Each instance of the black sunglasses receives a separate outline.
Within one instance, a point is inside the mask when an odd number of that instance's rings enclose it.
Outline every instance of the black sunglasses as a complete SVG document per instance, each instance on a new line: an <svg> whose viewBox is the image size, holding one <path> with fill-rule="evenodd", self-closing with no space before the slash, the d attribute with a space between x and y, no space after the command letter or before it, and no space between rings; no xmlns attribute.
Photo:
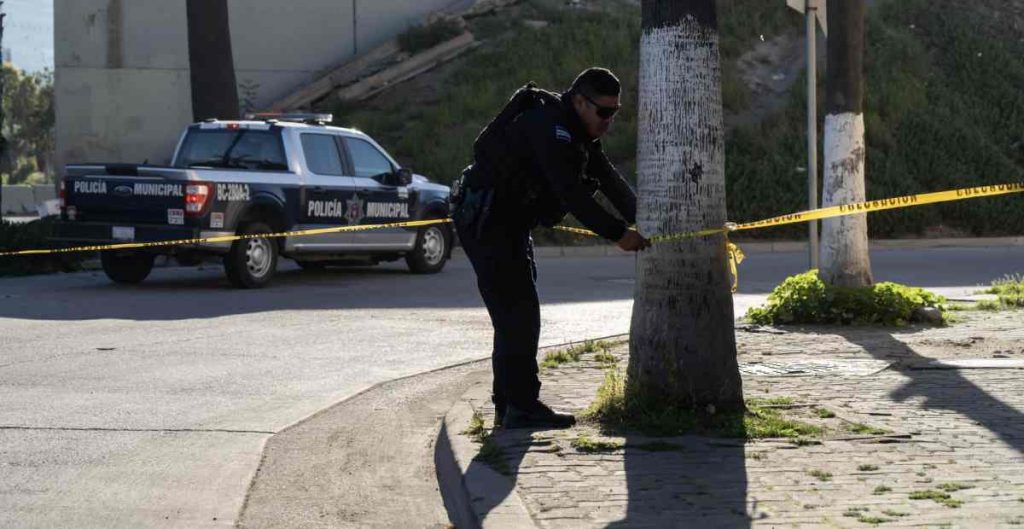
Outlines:
<svg viewBox="0 0 1024 529"><path fill-rule="evenodd" d="M596 108L596 114L601 118L606 120L611 118L618 112L622 105L620 105L613 107L606 107L598 104L584 93L580 92L580 95Z"/></svg>

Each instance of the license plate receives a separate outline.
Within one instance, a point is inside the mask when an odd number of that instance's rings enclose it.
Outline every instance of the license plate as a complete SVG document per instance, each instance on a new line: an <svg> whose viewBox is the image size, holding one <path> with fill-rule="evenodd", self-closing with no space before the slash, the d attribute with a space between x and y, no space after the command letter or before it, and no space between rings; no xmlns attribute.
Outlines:
<svg viewBox="0 0 1024 529"><path fill-rule="evenodd" d="M114 240L127 241L134 241L135 235L135 231L134 227L127 227L113 226L112 229L112 237Z"/></svg>

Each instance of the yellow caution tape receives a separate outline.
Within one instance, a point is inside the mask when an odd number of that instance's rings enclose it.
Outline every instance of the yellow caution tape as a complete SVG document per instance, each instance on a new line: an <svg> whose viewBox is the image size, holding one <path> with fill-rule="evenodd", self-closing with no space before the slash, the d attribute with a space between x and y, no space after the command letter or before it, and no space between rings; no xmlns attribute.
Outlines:
<svg viewBox="0 0 1024 529"><path fill-rule="evenodd" d="M748 223L737 224L731 227L730 231L756 229L836 217L945 202L1015 193L1024 192L1024 182L966 188L930 193L904 196L839 205L796 213Z"/></svg>
<svg viewBox="0 0 1024 529"><path fill-rule="evenodd" d="M697 231L655 235L649 239L652 244L657 244L744 230L757 229L843 216L938 203L1024 192L1024 181L1015 183L982 186L860 202L810 210L742 224L728 223L720 228L711 228ZM146 248L166 246L229 242L260 237L274 238L285 237L298 237L334 233L372 230L388 228L418 227L452 222L449 218L394 223L336 227L263 234L236 235L137 243L123 243L65 248L10 251L0 252L0 257ZM735 279L736 265L743 260L743 253L733 244L728 242L731 267ZM592 230L557 225L554 229L587 236L598 236ZM734 278L734 292L737 282Z"/></svg>
<svg viewBox="0 0 1024 529"><path fill-rule="evenodd" d="M722 228L712 228L696 231L656 235L649 238L650 242L654 244L727 233L736 231L765 228L823 219L931 204L1015 193L1024 192L1024 182L982 186L860 202L810 210L742 224L728 223ZM726 238L731 273L733 280L732 291L736 292L738 285L738 264L744 260L744 254L740 249ZM593 231L556 225L555 229L588 236L598 236Z"/></svg>
<svg viewBox="0 0 1024 529"><path fill-rule="evenodd" d="M383 224L345 226L263 234L248 234L147 242L109 244L52 249L26 250L0 252L0 257L67 253L147 248L182 245L191 245L203 243L219 243L258 238L299 237L334 233L364 231L388 228L418 227L432 225L450 223L451 219L446 218Z"/></svg>
<svg viewBox="0 0 1024 529"><path fill-rule="evenodd" d="M732 285L731 290L734 294L738 289L738 266L745 258L744 254L737 245L727 240L727 249L730 268L730 272L732 279Z"/></svg>

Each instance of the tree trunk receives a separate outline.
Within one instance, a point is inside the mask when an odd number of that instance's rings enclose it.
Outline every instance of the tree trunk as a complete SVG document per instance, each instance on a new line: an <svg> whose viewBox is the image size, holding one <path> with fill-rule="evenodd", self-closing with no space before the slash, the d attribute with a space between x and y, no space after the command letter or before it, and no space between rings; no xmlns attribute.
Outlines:
<svg viewBox="0 0 1024 529"><path fill-rule="evenodd" d="M643 0L642 5L642 31L640 53L638 148L638 225L644 234L664 234L722 226L726 220L723 117L720 81L719 46L715 0ZM736 356L733 309L724 236L717 236L658 244L639 255L631 330L629 374L630 390L668 405L703 412L743 410L742 386Z"/></svg>
<svg viewBox="0 0 1024 529"><path fill-rule="evenodd" d="M864 135L863 96L864 0L829 0L827 13L829 33L827 44L826 111L824 131L824 165L822 207L865 201L865 139ZM837 286L862 287L873 283L869 258L866 213L822 220L821 263L820 276L826 283Z"/></svg>
<svg viewBox="0 0 1024 529"><path fill-rule="evenodd" d="M196 122L207 118L234 119L239 118L239 107L232 50L227 0L187 0L188 39L193 111L193 117Z"/></svg>

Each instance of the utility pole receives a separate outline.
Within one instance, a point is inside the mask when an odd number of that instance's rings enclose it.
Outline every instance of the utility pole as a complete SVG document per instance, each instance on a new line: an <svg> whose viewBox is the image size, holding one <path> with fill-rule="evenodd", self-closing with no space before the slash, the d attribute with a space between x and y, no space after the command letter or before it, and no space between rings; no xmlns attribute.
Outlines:
<svg viewBox="0 0 1024 529"><path fill-rule="evenodd" d="M358 12L357 8L358 0L352 0L352 12L353 46L353 56L358 55L358 44L357 21Z"/></svg>
<svg viewBox="0 0 1024 529"><path fill-rule="evenodd" d="M863 108L863 84L865 0L829 0L828 22L833 28L833 36L828 40L824 134L824 170L822 204L828 206L865 201L866 197L865 172L866 147ZM867 228L867 215L863 213L838 218L826 219L822 222L821 257L820 277L827 284L846 287L864 287L873 283L870 263Z"/></svg>
<svg viewBox="0 0 1024 529"><path fill-rule="evenodd" d="M3 134L3 127L4 117L2 104L4 89L4 77L0 71L0 160L6 159L7 151L7 141ZM3 44L4 19L6 15L3 11L3 6L4 2L0 0L0 56L2 56ZM3 221L3 181L0 177L0 225ZM0 59L0 63L3 63L2 59Z"/></svg>
<svg viewBox="0 0 1024 529"><path fill-rule="evenodd" d="M817 89L816 34L815 21L817 20L822 26L823 33L827 35L826 6L823 0L787 0L787 5L805 15L806 37L806 66L807 78L806 82L807 102L807 142L808 210L817 209L817 182L818 178L817 169ZM809 221L809 269L819 268L819 249L818 220Z"/></svg>
<svg viewBox="0 0 1024 529"><path fill-rule="evenodd" d="M239 118L239 106L236 79L233 58L227 0L187 0L186 6L193 117L196 122L209 118L234 119Z"/></svg>
<svg viewBox="0 0 1024 529"><path fill-rule="evenodd" d="M817 113L816 82L817 78L816 59L816 39L815 16L817 8L817 0L806 0L806 12L805 17L806 25L807 85L807 131L808 165L807 169L808 179L808 209L812 210L817 208L817 126ZM818 220L812 220L809 224L809 269L817 269L819 265L818 260L819 249L818 226Z"/></svg>

